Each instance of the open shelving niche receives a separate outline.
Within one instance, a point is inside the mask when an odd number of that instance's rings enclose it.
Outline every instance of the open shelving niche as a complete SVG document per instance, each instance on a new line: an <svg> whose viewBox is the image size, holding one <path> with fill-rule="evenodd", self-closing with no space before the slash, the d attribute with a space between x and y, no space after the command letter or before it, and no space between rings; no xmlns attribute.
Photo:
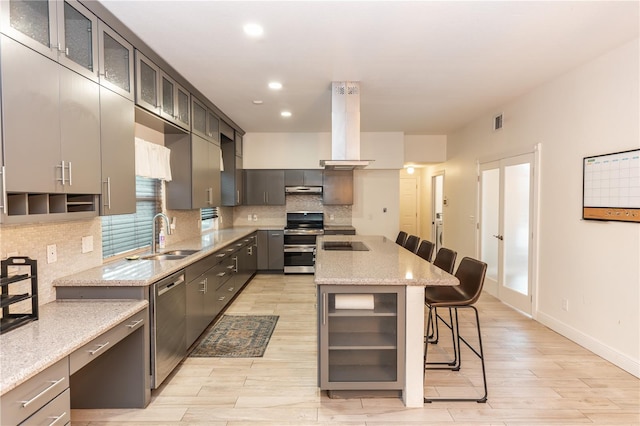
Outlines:
<svg viewBox="0 0 640 426"><path fill-rule="evenodd" d="M327 292L326 303L326 340L322 356L326 356L326 367L328 371L324 375L326 382L322 384L323 389L352 389L363 388L362 383L377 384L378 388L401 389L403 382L402 378L404 349L404 288L396 288L387 289L378 287L372 292L374 300L374 309L335 309L335 294L349 294L351 289L333 287L322 289Z"/></svg>

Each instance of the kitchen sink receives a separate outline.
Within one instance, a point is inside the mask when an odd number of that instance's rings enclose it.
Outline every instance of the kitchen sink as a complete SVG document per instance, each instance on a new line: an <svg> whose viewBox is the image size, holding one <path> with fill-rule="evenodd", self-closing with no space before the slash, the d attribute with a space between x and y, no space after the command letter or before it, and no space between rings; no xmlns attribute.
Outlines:
<svg viewBox="0 0 640 426"><path fill-rule="evenodd" d="M160 253L158 254L143 256L142 259L147 260L178 260L183 259L188 256L185 254L180 255L178 254L174 254Z"/></svg>
<svg viewBox="0 0 640 426"><path fill-rule="evenodd" d="M201 250L187 249L184 249L180 250L173 250L164 252L161 254L169 255L186 256L194 254L200 251Z"/></svg>

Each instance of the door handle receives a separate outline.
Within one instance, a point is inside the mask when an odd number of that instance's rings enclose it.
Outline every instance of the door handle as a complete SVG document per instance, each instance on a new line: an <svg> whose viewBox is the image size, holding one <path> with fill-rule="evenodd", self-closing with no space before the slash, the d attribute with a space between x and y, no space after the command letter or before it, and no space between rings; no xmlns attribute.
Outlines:
<svg viewBox="0 0 640 426"><path fill-rule="evenodd" d="M498 240L503 241L503 239L504 239L502 235L494 235L492 236L498 239Z"/></svg>

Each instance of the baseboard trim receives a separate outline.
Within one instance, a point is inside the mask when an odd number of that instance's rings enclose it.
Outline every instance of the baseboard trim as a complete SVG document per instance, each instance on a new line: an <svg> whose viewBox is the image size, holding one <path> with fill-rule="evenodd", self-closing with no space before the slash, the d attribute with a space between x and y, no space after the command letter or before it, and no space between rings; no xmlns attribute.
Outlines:
<svg viewBox="0 0 640 426"><path fill-rule="evenodd" d="M578 344L638 378L640 378L640 361L632 359L616 350L570 326L542 312L538 311L536 314L536 320L546 326Z"/></svg>

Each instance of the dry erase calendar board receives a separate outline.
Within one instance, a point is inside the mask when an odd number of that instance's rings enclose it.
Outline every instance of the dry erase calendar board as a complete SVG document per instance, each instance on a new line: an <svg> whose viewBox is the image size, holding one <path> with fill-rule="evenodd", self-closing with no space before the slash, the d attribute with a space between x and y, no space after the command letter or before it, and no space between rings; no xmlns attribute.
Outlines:
<svg viewBox="0 0 640 426"><path fill-rule="evenodd" d="M583 219L619 221L640 223L640 149L622 152L588 157L583 158Z"/></svg>

